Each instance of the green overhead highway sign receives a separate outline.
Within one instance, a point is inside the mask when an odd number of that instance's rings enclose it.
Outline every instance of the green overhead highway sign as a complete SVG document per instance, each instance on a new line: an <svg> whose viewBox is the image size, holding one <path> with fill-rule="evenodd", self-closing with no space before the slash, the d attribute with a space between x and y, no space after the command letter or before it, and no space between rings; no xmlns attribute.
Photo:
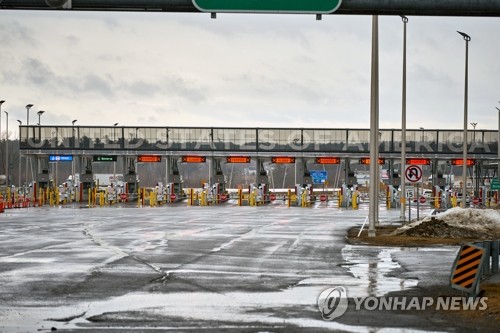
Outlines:
<svg viewBox="0 0 500 333"><path fill-rule="evenodd" d="M301 13L324 14L332 13L340 7L341 0L289 0L285 1L281 0L193 0L193 5L201 11L208 12L231 12L254 13Z"/></svg>
<svg viewBox="0 0 500 333"><path fill-rule="evenodd" d="M117 160L117 155L94 155L93 158L93 162L116 162Z"/></svg>

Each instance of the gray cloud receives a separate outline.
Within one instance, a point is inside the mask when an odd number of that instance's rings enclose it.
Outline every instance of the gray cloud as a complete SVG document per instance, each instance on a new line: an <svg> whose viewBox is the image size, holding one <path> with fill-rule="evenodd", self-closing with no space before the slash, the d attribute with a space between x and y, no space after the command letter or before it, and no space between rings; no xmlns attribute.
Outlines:
<svg viewBox="0 0 500 333"><path fill-rule="evenodd" d="M4 50L9 47L22 43L28 45L32 47L38 45L37 41L33 37L33 30L27 26L23 25L16 20L13 20L7 23L9 24L0 23L0 44Z"/></svg>
<svg viewBox="0 0 500 333"><path fill-rule="evenodd" d="M88 74L83 77L81 81L81 85L77 85L79 91L97 93L102 96L107 98L111 98L115 95L114 90L109 81L104 79L101 77L94 74Z"/></svg>
<svg viewBox="0 0 500 333"><path fill-rule="evenodd" d="M197 104L205 100L206 100L206 96L205 89L197 86L195 82L185 79L181 77L171 75L165 77L160 81L161 85L161 91L169 96L176 96L181 97L193 103Z"/></svg>

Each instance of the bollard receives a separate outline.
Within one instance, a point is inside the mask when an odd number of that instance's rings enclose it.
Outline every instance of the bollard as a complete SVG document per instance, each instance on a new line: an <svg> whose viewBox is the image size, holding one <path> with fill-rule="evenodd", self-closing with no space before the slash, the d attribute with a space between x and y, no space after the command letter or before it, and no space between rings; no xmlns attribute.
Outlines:
<svg viewBox="0 0 500 333"><path fill-rule="evenodd" d="M499 272L499 258L500 254L499 252L500 244L500 240L494 240L496 241L492 241L491 246L492 267L491 273L495 274Z"/></svg>
<svg viewBox="0 0 500 333"><path fill-rule="evenodd" d="M192 206L194 201L194 189L192 188L190 188L190 191L188 203L189 206Z"/></svg>
<svg viewBox="0 0 500 333"><path fill-rule="evenodd" d="M7 202L9 205L11 198L11 189L9 186L7 189Z"/></svg>
<svg viewBox="0 0 500 333"><path fill-rule="evenodd" d="M240 187L238 190L238 206L242 206L242 190Z"/></svg>
<svg viewBox="0 0 500 333"><path fill-rule="evenodd" d="M391 195L389 186L387 186L386 189L386 208L389 209L391 208ZM353 204L353 210L354 208L354 202Z"/></svg>
<svg viewBox="0 0 500 333"><path fill-rule="evenodd" d="M200 200L200 205L202 206L206 206L207 204L207 199L206 194L207 194L205 190L204 189L201 193Z"/></svg>
<svg viewBox="0 0 500 333"><path fill-rule="evenodd" d="M249 193L249 206L253 206L255 205L254 203L255 199L254 197L255 195L253 191Z"/></svg>

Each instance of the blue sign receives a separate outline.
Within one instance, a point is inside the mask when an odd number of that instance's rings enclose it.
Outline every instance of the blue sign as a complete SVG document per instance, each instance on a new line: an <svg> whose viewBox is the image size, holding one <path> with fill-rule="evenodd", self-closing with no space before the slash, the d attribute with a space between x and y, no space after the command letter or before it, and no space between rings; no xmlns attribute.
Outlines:
<svg viewBox="0 0 500 333"><path fill-rule="evenodd" d="M313 170L309 172L314 184L320 184L325 183L325 182L327 178L327 171L319 170Z"/></svg>
<svg viewBox="0 0 500 333"><path fill-rule="evenodd" d="M73 155L49 155L49 161L53 162L66 161L73 161Z"/></svg>

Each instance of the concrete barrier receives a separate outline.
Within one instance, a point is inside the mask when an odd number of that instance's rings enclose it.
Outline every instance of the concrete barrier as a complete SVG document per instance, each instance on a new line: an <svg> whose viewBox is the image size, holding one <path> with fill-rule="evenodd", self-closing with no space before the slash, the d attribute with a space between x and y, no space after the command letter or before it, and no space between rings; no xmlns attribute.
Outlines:
<svg viewBox="0 0 500 333"><path fill-rule="evenodd" d="M499 272L499 260L500 255L499 251L500 245L500 240L486 240L488 241L476 242L475 241L474 245L479 246L485 249L485 254L486 258L482 270L481 275L483 276L487 275L496 274Z"/></svg>

